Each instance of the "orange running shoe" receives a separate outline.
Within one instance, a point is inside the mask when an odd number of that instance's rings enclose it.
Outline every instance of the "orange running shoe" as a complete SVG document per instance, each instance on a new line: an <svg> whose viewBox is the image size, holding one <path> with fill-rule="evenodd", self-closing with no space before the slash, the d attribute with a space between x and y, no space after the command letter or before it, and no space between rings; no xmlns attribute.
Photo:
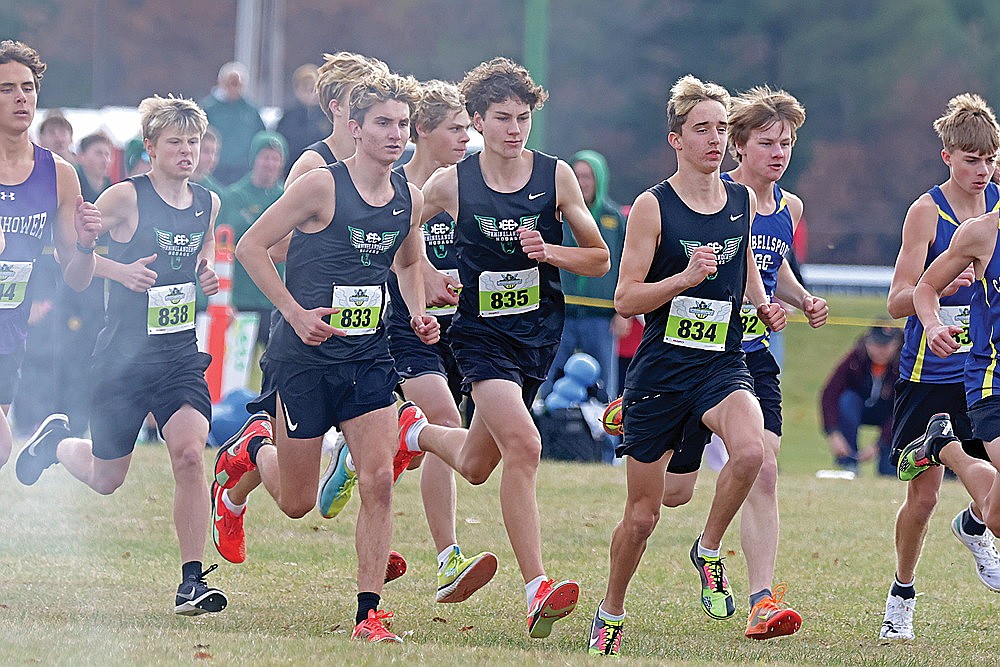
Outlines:
<svg viewBox="0 0 1000 667"><path fill-rule="evenodd" d="M273 442L272 429L269 416L262 411L251 416L239 431L224 444L220 447L215 464L215 481L224 488L232 488L246 472L256 469L256 466L250 459L247 447L254 438L260 437L269 443Z"/></svg>
<svg viewBox="0 0 1000 667"><path fill-rule="evenodd" d="M399 448L393 460L394 482L398 480L403 471L407 469L413 460L424 455L423 451L409 451L406 442L406 435L410 428L421 422L427 423L426 417L420 408L412 402L406 401L401 404L398 409L398 432Z"/></svg>
<svg viewBox="0 0 1000 667"><path fill-rule="evenodd" d="M400 643L404 642L401 638L391 632L382 622L393 618L393 612L389 611L375 610L368 611L368 618L357 624L351 636L352 639L356 639L368 641L374 643L378 643L387 641Z"/></svg>
<svg viewBox="0 0 1000 667"><path fill-rule="evenodd" d="M800 629L802 622L800 614L783 603L783 598L788 588L787 583L781 583L775 589L773 595L764 598L756 603L750 613L745 636L752 639L763 640L775 637L791 635Z"/></svg>
<svg viewBox="0 0 1000 667"><path fill-rule="evenodd" d="M403 576L407 569L407 564L403 556L399 553L395 551L390 551L388 559L384 583L388 583Z"/></svg>
<svg viewBox="0 0 1000 667"><path fill-rule="evenodd" d="M212 482L213 540L218 551L223 558L232 563L243 563L246 557L244 523L245 511L238 515L234 514L225 504L222 499L223 488L217 482Z"/></svg>
<svg viewBox="0 0 1000 667"><path fill-rule="evenodd" d="M549 636L554 622L570 614L573 610L579 598L579 586L577 582L569 580L556 583L552 578L542 582L528 611L527 620L529 636L533 638L544 638Z"/></svg>

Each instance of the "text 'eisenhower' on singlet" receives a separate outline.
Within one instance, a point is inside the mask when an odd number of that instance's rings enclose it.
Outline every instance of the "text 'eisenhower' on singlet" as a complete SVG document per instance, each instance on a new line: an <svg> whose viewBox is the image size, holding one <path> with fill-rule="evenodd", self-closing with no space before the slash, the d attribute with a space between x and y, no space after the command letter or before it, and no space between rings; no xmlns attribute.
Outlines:
<svg viewBox="0 0 1000 667"><path fill-rule="evenodd" d="M135 292L114 281L107 280L107 306L105 324L97 339L96 353L106 352L120 363L155 363L173 360L178 353L193 353L198 349L194 327L198 256L209 232L212 213L212 194L199 184L189 183L193 202L185 209L174 208L160 197L146 174L128 179L136 190L138 215L137 228L128 242L109 241L108 258L125 265L154 254L157 258L147 266L158 274L153 287L143 292Z"/></svg>
<svg viewBox="0 0 1000 667"><path fill-rule="evenodd" d="M330 317L330 325L348 332L348 336L334 336L318 346L306 346L283 317L275 328L267 352L269 358L284 362L303 362L307 363L347 361L377 354L388 354L384 324L384 310L386 306L386 283L394 257L410 229L412 204L406 180L393 172L389 176L395 194L385 206L372 206L361 197L344 162L326 166L334 178L336 202L333 218L324 229L313 233L305 233L297 229L293 232L287 255L285 279L286 287L299 305L307 310L322 307L338 307L340 312Z"/></svg>
<svg viewBox="0 0 1000 667"><path fill-rule="evenodd" d="M711 381L710 365L729 355L741 355L742 326L740 312L747 276L746 252L750 230L749 193L745 186L723 180L727 199L721 210L713 214L701 214L690 209L678 196L669 182L664 181L648 190L658 199L661 222L661 234L645 282L656 282L680 273L687 267L691 252L701 245L714 249L718 265L716 273L646 315L646 323L641 342L626 374L626 388L656 391L683 391L692 383Z"/></svg>
<svg viewBox="0 0 1000 667"><path fill-rule="evenodd" d="M22 348L27 335L32 293L28 287L35 260L41 255L44 244L51 238L51 229L55 226L58 207L57 179L54 158L49 150L33 145L33 168L27 179L19 184L0 184L0 226L5 236L5 247L0 257L0 354L9 354Z"/></svg>
<svg viewBox="0 0 1000 667"><path fill-rule="evenodd" d="M963 348L946 358L940 358L929 349L924 329L918 317L914 315L907 317L904 332L904 341L900 354L900 377L907 381L937 384L955 383L963 381L966 358L971 347L969 326L970 322L970 306L973 296L974 286L961 287L955 294L940 299L941 307L940 316L943 323L963 326L964 332L959 338ZM924 269L947 249L956 230L961 223L940 187L935 185L928 192L937 207L938 214L934 239L928 249ZM985 191L985 212L997 209L999 192L996 184L990 182Z"/></svg>
<svg viewBox="0 0 1000 667"><path fill-rule="evenodd" d="M457 264L463 288L452 326L465 335L476 335L476 331L512 339L515 343L528 347L543 347L557 343L561 337L564 318L564 301L558 269L551 264L529 259L521 248L518 230L522 228L538 230L546 243L562 244L562 225L556 209L556 158L534 150L531 176L526 184L516 192L504 193L493 190L486 184L481 171L480 154L469 155L457 164L459 211L454 239Z"/></svg>
<svg viewBox="0 0 1000 667"><path fill-rule="evenodd" d="M758 270L759 270L768 300L773 299L777 285L778 271L784 261L791 247L794 232L792 218L785 195L778 185L773 183L773 194L776 204L775 210L769 214L762 214L759 210L752 222L750 244ZM753 305L744 303L741 312L741 321L744 327L742 348L744 352L749 353L765 348L769 345L770 331L759 318ZM723 174L723 180L733 181L729 174Z"/></svg>

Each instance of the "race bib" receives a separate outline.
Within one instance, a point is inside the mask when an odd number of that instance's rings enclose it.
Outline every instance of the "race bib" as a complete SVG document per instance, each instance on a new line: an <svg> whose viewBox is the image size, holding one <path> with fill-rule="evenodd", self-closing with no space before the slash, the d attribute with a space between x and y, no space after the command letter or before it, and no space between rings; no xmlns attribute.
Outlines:
<svg viewBox="0 0 1000 667"><path fill-rule="evenodd" d="M479 277L479 312L481 317L492 317L512 315L538 310L540 299L540 281L538 268L534 267L526 270L506 272L482 272Z"/></svg>
<svg viewBox="0 0 1000 667"><path fill-rule="evenodd" d="M33 262L1 262L0 267L0 309L10 309L18 307L24 300L29 279L33 266Z"/></svg>
<svg viewBox="0 0 1000 667"><path fill-rule="evenodd" d="M343 330L348 336L367 335L373 334L377 331L385 302L384 291L381 285L354 286L339 285L334 286L332 307L340 309L340 312L330 316L330 325Z"/></svg>
<svg viewBox="0 0 1000 667"><path fill-rule="evenodd" d="M195 283L189 283L153 287L148 289L147 330L147 335L160 335L195 329L195 306L196 294Z"/></svg>
<svg viewBox="0 0 1000 667"><path fill-rule="evenodd" d="M453 315L457 310L457 306L449 305L443 306L428 306L427 309L428 314L436 316L446 316ZM459 273L457 269L439 269L439 271L446 274L456 281L459 281Z"/></svg>
<svg viewBox="0 0 1000 667"><path fill-rule="evenodd" d="M955 336L956 341L961 345L957 353L965 353L970 351L972 346L969 330L969 324L970 306L966 305L959 305L955 306L941 306L939 316L943 324L947 326L957 326L962 328L962 332Z"/></svg>
<svg viewBox="0 0 1000 667"><path fill-rule="evenodd" d="M663 341L670 344L714 352L724 351L731 316L732 304L727 301L678 296L672 300Z"/></svg>
<svg viewBox="0 0 1000 667"><path fill-rule="evenodd" d="M748 303L744 303L741 308L741 319L743 326L743 342L755 340L766 334L767 330L765 325L758 316L756 307Z"/></svg>

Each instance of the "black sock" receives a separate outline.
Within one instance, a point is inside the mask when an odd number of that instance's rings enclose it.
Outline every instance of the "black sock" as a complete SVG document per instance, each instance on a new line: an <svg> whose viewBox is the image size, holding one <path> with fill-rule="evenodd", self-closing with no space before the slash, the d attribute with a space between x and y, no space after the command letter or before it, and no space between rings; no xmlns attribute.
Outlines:
<svg viewBox="0 0 1000 667"><path fill-rule="evenodd" d="M984 523L976 520L970 509L967 509L963 512L961 526L963 531L966 535L975 536L985 535L986 527Z"/></svg>
<svg viewBox="0 0 1000 667"><path fill-rule="evenodd" d="M750 607L751 609L761 600L767 597L772 597L772 592L768 587L750 595L749 598Z"/></svg>
<svg viewBox="0 0 1000 667"><path fill-rule="evenodd" d="M893 582L890 592L891 595L905 599L913 599L916 595L913 583L906 585L900 584L898 580Z"/></svg>
<svg viewBox="0 0 1000 667"><path fill-rule="evenodd" d="M372 610L377 610L380 603L380 596L373 592L361 592L357 594L358 602L358 610L356 616L356 625L360 623L368 618L368 612Z"/></svg>
<svg viewBox="0 0 1000 667"><path fill-rule="evenodd" d="M202 563L199 561L190 561L182 564L182 578L187 579L191 578L196 579L200 577L202 573Z"/></svg>
<svg viewBox="0 0 1000 667"><path fill-rule="evenodd" d="M257 463L257 456L260 449L264 444L271 444L271 441L267 438L263 436L256 436L250 440L247 446L247 452L251 461L255 466Z"/></svg>

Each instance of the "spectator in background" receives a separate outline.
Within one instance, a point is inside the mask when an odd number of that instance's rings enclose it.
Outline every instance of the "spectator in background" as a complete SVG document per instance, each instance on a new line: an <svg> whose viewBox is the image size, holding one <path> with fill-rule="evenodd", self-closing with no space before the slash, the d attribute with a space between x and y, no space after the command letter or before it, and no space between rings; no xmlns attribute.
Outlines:
<svg viewBox="0 0 1000 667"><path fill-rule="evenodd" d="M225 187L212 175L218 163L218 158L221 142L215 129L209 126L201 142L201 150L198 164L190 180L221 196Z"/></svg>
<svg viewBox="0 0 1000 667"><path fill-rule="evenodd" d="M266 209L280 197L284 190L282 180L288 156L288 147L283 137L276 132L262 131L253 136L250 149L251 170L248 174L224 191L219 225L231 225L237 242ZM232 306L239 312L255 312L259 314L257 341L266 346L269 332L270 314L274 307L249 276L241 263L235 262L233 270Z"/></svg>
<svg viewBox="0 0 1000 667"><path fill-rule="evenodd" d="M890 460L892 413L894 385L899 376L899 353L903 337L899 330L883 326L875 326L859 339L853 349L840 361L823 388L821 398L823 428L838 466L846 470L857 472L859 462L878 457L879 474L895 476L896 470ZM880 426L880 433L876 442L859 452L858 433L861 425Z"/></svg>
<svg viewBox="0 0 1000 667"><path fill-rule="evenodd" d="M616 341L629 333L631 323L615 313L613 303L625 233L625 220L618 205L608 197L609 172L604 155L592 150L581 150L569 160L579 183L586 203L610 252L611 269L601 277L587 277L560 270L563 290L567 298L565 321L559 349L553 361L549 378L539 391L544 396L549 392L567 359L576 351L587 353L599 361L604 387L610 396L618 396L618 383ZM568 225L563 221L564 246L577 246L576 241ZM570 303L574 296L593 302L583 305Z"/></svg>
<svg viewBox="0 0 1000 667"><path fill-rule="evenodd" d="M294 107L285 112L276 127L277 132L283 136L287 142L290 156L299 156L307 146L324 138L332 132L332 124L323 111L316 86L318 75L317 67L312 64L304 64L296 69L292 78L293 90L297 103Z"/></svg>
<svg viewBox="0 0 1000 667"><path fill-rule="evenodd" d="M85 137L80 141L76 169L80 180L82 195L85 201L93 203L99 194L111 185L110 170L112 162L113 146L109 136L99 132Z"/></svg>
<svg viewBox="0 0 1000 667"><path fill-rule="evenodd" d="M38 130L38 145L57 154L71 164L75 164L76 158L71 149L73 138L73 128L70 122L66 119L61 110L50 110L47 114L45 120L40 123Z"/></svg>
<svg viewBox="0 0 1000 667"><path fill-rule="evenodd" d="M126 145L124 151L125 172L127 177L137 176L145 173L149 171L151 167L150 159L143 142L139 136L129 141Z"/></svg>
<svg viewBox="0 0 1000 667"><path fill-rule="evenodd" d="M223 185L229 185L240 179L249 171L250 143L256 133L266 129L258 110L244 96L248 73L246 66L238 62L228 62L220 68L217 85L209 96L202 101L201 105L208 117L210 125L214 126L221 141L218 163L213 175Z"/></svg>

